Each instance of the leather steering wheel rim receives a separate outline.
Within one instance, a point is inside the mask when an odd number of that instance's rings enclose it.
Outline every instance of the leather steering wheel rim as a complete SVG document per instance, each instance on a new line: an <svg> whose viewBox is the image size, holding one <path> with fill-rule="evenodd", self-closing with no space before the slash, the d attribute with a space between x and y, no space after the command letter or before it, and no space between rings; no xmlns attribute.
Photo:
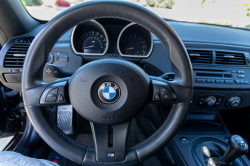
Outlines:
<svg viewBox="0 0 250 166"><path fill-rule="evenodd" d="M154 155L171 141L180 130L185 120L188 113L189 103L191 102L193 94L193 77L191 64L185 48L181 40L172 28L162 19L150 11L144 8L131 3L120 1L100 1L96 2L88 2L74 6L61 13L47 23L45 26L35 38L30 47L27 54L23 69L22 82L22 90L25 107L30 120L36 131L45 141L45 142L61 155L77 163L85 165L97 165L101 164L110 165L127 165L136 163L144 160ZM29 104L36 99L35 93L31 90L50 85L43 82L43 69L49 53L54 45L63 34L78 24L96 18L116 18L131 21L145 28L157 36L168 52L171 61L175 70L175 79L170 83L177 94L178 98L169 115L161 127L150 137L141 143L131 148L127 149L125 160L116 162L97 162L95 150L76 142L69 138L58 128L53 123L48 114L46 114L42 106ZM155 78L160 80L160 78Z"/></svg>

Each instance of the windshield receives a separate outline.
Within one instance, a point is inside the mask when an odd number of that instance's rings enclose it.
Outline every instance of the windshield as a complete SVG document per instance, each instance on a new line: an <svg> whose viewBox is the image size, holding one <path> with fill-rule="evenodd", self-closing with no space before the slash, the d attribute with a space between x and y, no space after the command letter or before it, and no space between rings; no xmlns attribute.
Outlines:
<svg viewBox="0 0 250 166"><path fill-rule="evenodd" d="M250 0L128 0L128 1L144 7L150 10L158 15L163 18L172 20L211 24L222 25L237 27L246 28L250 29ZM78 4L83 3L90 0L20 0L30 14L34 17L41 20L49 20L61 12L68 8Z"/></svg>

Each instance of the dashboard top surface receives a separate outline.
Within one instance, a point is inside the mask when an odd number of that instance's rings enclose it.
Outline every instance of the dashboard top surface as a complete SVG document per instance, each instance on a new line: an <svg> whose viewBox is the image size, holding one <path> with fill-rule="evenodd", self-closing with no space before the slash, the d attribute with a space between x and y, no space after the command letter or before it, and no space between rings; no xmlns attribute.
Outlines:
<svg viewBox="0 0 250 166"><path fill-rule="evenodd" d="M205 24L193 23L186 22L170 21L166 21L176 32L179 36L183 42L200 42L207 43L220 44L231 45L246 46L250 46L250 40L249 42L250 35L250 31L248 30L241 29L230 27L221 26ZM60 38L58 42L70 42L72 29L67 32ZM45 24L42 24L37 27L32 31L27 34L31 35L35 35L38 34ZM153 40L158 40L154 35L153 36Z"/></svg>

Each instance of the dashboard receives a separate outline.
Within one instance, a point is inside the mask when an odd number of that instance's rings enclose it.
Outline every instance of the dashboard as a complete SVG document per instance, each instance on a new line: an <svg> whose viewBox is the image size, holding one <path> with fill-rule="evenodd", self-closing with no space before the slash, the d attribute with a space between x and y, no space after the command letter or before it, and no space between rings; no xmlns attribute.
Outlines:
<svg viewBox="0 0 250 166"><path fill-rule="evenodd" d="M250 31L234 28L203 24L172 21L166 21L180 37L184 44L190 57L193 68L194 79L195 83L194 96L191 106L192 109L235 109L250 106L248 101L250 97ZM58 68L44 70L44 82L51 82L61 77L57 69L59 68L68 72L74 72L83 65L94 60L111 58L128 60L138 65L148 74L154 76L159 76L168 73L169 82L174 79L174 69L169 58L169 50L165 49L157 37L146 29L134 23L125 20L109 18L103 18L81 23L71 29L62 36L54 46L49 55L47 63L57 66ZM21 77L23 65L27 51L35 36L40 32L44 25L40 25L29 33L21 36L17 36L9 40L7 44L3 47L0 53L0 78L2 83L9 88L21 91Z"/></svg>

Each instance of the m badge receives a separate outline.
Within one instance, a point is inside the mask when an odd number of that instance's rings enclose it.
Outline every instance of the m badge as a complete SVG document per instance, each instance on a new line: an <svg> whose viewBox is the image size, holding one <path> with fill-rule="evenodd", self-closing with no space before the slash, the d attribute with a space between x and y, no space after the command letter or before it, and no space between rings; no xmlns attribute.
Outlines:
<svg viewBox="0 0 250 166"><path fill-rule="evenodd" d="M107 158L114 158L115 157L115 153L107 153Z"/></svg>

